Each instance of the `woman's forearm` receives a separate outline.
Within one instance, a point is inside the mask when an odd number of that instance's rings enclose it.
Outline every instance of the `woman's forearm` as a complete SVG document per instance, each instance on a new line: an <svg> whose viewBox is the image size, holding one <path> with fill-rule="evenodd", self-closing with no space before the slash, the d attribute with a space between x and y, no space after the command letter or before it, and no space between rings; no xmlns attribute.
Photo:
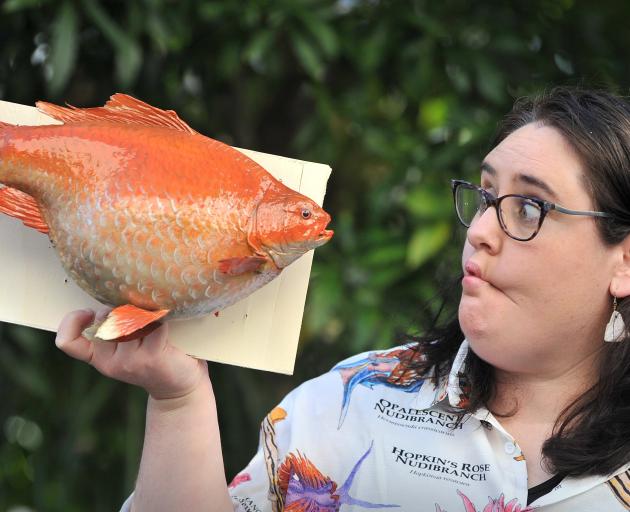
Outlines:
<svg viewBox="0 0 630 512"><path fill-rule="evenodd" d="M149 393L145 439L139 474L131 505L134 512L187 511L228 512L233 510L227 490L220 441L215 400L205 361L193 358L168 342L168 324L164 324L144 337L118 344L91 341L82 336L83 331L96 319L94 311L81 310L67 314L60 324L56 340L57 346L70 356L89 364L108 377L141 387Z"/></svg>
<svg viewBox="0 0 630 512"><path fill-rule="evenodd" d="M148 399L147 418L143 452L132 507L133 512L185 511L226 512L233 510L228 493L223 462L215 401L209 379L187 397L164 400Z"/></svg>

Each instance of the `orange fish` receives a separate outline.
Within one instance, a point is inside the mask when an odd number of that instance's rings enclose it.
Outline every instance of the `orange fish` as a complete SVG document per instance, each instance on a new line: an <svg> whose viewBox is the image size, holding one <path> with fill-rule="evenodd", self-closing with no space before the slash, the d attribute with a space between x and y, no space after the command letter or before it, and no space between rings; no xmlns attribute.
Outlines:
<svg viewBox="0 0 630 512"><path fill-rule="evenodd" d="M157 320L194 317L217 311L240 300L276 277L284 268L306 252L328 242L334 231L326 229L331 217L312 200L286 187L254 161L227 145L204 136L190 128L172 111L161 110L126 95L116 93L104 107L79 109L37 102L38 109L65 124L30 127L0 123L0 188L0 211L23 221L26 225L48 234L67 273L92 297L116 308L92 331L98 339L122 341L154 328Z"/></svg>

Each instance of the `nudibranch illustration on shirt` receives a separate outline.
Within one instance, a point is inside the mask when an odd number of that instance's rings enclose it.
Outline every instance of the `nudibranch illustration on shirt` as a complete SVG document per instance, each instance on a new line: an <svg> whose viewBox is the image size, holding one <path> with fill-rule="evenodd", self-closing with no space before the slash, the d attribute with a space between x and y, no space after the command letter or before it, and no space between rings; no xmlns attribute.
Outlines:
<svg viewBox="0 0 630 512"><path fill-rule="evenodd" d="M410 348L397 349L381 354L373 352L366 357L346 364L339 364L332 369L340 373L344 387L342 406L339 422L339 427L341 427L349 406L351 395L356 386L362 385L371 389L378 385L382 385L400 389L408 393L412 393L418 390L422 385L423 379L411 365L421 357L418 351Z"/></svg>
<svg viewBox="0 0 630 512"><path fill-rule="evenodd" d="M398 505L372 503L354 498L349 494L352 483L363 462L369 455L372 449L372 445L355 464L344 483L340 486L329 477L324 475L307 457L299 452L289 453L280 466L275 467L278 455L275 437L275 423L286 419L286 411L277 406L264 420L262 430L262 439L269 482L269 498L273 512L291 511L296 512L334 512L339 510L342 505L353 505L369 509L398 507ZM251 480L249 473L239 473L228 487L235 488L241 483Z"/></svg>
<svg viewBox="0 0 630 512"><path fill-rule="evenodd" d="M483 512L532 512L536 509L529 507L522 508L516 499L514 499L506 503L503 493L497 499L489 498L489 501L483 509ZM482 509L477 509L468 497L460 491L458 489L457 493L462 500L464 508L461 512L476 512ZM444 510L436 503L436 512L449 512Z"/></svg>

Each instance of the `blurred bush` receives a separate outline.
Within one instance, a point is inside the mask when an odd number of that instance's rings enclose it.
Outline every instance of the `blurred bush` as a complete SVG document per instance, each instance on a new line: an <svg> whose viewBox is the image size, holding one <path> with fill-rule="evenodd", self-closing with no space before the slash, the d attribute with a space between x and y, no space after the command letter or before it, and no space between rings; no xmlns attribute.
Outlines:
<svg viewBox="0 0 630 512"><path fill-rule="evenodd" d="M219 404L228 479L244 466L256 447L258 422L288 390L354 352L394 345L396 331L422 332L438 306L432 299L458 272L463 233L454 223L448 180L453 177L475 178L498 119L509 109L514 97L559 83L611 86L627 92L630 4L621 0L577 3L573 0L491 1L302 0L202 1L0 0L0 99L27 104L43 99L83 106L102 105L113 92L127 92L157 106L174 109L197 130L236 146L330 164L333 169L326 200L336 234L331 243L316 251L295 376L286 377L213 364L211 370ZM103 511L116 509L133 487L141 447L146 396L142 391L110 381L55 350L52 334L0 323L0 510Z"/></svg>

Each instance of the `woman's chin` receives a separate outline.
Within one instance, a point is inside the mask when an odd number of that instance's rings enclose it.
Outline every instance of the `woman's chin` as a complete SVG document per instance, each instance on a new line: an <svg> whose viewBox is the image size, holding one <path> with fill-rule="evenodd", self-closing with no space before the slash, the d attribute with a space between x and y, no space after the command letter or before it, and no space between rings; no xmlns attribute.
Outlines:
<svg viewBox="0 0 630 512"><path fill-rule="evenodd" d="M489 329L487 312L472 300L468 300L463 297L460 302L458 314L460 327L466 338L469 342L474 339L476 340L486 338Z"/></svg>

